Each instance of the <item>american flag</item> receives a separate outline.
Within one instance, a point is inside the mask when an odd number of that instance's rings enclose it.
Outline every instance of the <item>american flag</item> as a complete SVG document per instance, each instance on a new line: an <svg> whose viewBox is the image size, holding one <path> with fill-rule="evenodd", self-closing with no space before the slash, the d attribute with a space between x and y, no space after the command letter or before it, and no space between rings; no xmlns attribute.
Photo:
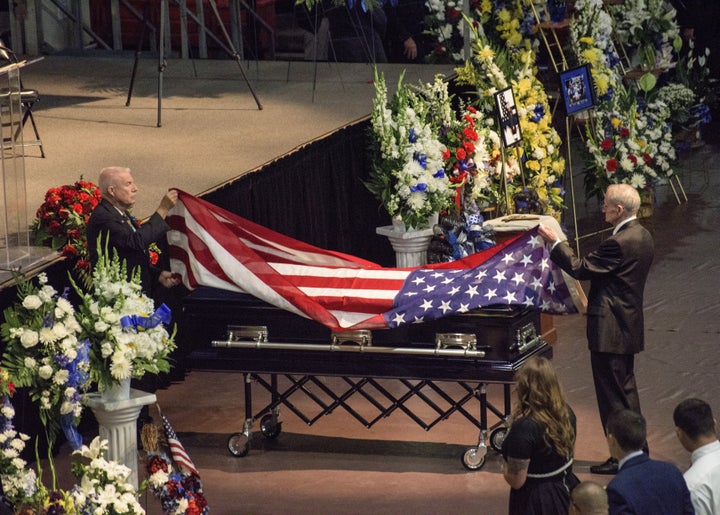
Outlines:
<svg viewBox="0 0 720 515"><path fill-rule="evenodd" d="M164 415L161 415L162 422L170 450L172 458L178 468L188 473L192 473L199 475L198 471L185 449L178 438L170 423Z"/></svg>
<svg viewBox="0 0 720 515"><path fill-rule="evenodd" d="M186 288L205 286L250 294L275 306L322 323L333 331L390 328L405 324L423 322L489 305L512 304L537 308L548 314L576 313L580 304L574 285L569 286L561 270L551 262L547 248L534 228L505 243L456 261L411 268L385 268L360 258L311 246L263 227L181 191L178 202L168 215L171 269L181 275Z"/></svg>

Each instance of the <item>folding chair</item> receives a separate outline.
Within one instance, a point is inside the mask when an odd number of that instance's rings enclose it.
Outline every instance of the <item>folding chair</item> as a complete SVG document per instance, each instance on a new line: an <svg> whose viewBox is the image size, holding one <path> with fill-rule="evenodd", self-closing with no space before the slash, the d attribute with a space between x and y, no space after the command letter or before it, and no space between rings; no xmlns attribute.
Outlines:
<svg viewBox="0 0 720 515"><path fill-rule="evenodd" d="M41 157L45 158L43 146L33 114L33 106L41 99L38 90L25 88L21 79L20 84L20 101L23 112L21 122L18 126L13 137L16 142L20 136L20 133L29 119L35 135L36 140L26 140L23 136L23 147L28 146L39 146ZM10 49L5 46L2 40L0 40L0 61L5 61L9 63L18 63L17 55Z"/></svg>

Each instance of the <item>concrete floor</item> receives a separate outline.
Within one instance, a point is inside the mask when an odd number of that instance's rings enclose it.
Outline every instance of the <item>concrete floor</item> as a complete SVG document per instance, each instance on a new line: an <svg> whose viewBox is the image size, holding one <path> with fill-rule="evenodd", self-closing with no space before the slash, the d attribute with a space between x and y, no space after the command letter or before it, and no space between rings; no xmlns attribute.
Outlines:
<svg viewBox="0 0 720 515"><path fill-rule="evenodd" d="M246 71L264 109L259 111L233 61L170 62L164 77L162 127L157 128L157 71L153 60L143 60L130 107L125 107L132 57L52 57L26 67L25 85L39 89L43 97L35 112L47 157L35 157L36 148L28 148L25 161L28 189L28 213L32 217L47 188L75 181L81 174L93 181L101 167L113 164L130 165L142 190L136 213L141 216L151 212L167 187L176 186L198 194L252 169L304 143L369 113L373 92L370 66L320 64L314 103L312 63L252 63ZM309 426L288 410L281 411L282 434L272 441L256 433L246 458L233 457L227 450L227 436L242 430L244 415L243 387L240 374L191 370L184 380L157 392L158 401L200 471L212 514L366 514L505 513L509 489L500 473L501 459L491 451L482 470L469 472L461 465L461 454L478 440L478 431L457 413L427 432L399 411L368 430L346 413L338 411ZM646 222L656 238L657 252L646 291L647 350L638 357L636 364L641 400L649 429L649 443L653 456L686 468L690 459L676 440L671 419L672 408L686 396L701 396L712 402L719 398L717 341L720 334L720 308L717 295L720 260L717 253L720 186L717 161L718 149L711 135L709 144L683 157L679 164L689 201L678 204L667 185L659 188L655 215ZM579 418L575 471L580 477L605 483L610 478L590 475L588 466L608 456L596 409L581 314L554 319L558 334L554 360L567 395ZM595 227L601 215L593 202L582 206L582 227ZM418 66L408 71L407 81L421 75L428 81L438 69ZM66 448L56 459L61 482L68 484ZM144 496L148 514L161 513L157 500ZM503 402L498 385L490 385L488 394L493 402ZM313 410L308 400L296 401L302 409ZM388 84L399 70L388 66ZM582 248L591 248L596 242L588 238ZM261 406L262 394L252 402Z"/></svg>

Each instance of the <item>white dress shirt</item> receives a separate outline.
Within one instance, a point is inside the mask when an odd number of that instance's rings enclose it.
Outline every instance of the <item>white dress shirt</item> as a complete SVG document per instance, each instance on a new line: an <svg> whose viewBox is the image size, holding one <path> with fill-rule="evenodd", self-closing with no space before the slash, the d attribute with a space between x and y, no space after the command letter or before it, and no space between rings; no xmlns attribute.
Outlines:
<svg viewBox="0 0 720 515"><path fill-rule="evenodd" d="M695 450L691 455L692 466L683 474L691 495L691 500L697 515L720 515L720 441L716 440Z"/></svg>

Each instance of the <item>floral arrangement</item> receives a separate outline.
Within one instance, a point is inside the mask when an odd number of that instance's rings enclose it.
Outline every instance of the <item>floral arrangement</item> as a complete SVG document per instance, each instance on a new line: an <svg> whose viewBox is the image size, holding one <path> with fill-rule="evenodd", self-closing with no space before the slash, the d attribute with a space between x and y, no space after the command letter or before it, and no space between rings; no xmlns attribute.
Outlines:
<svg viewBox="0 0 720 515"><path fill-rule="evenodd" d="M654 185L657 181L669 178L674 173L671 166L676 157L669 125L667 121L669 110L663 102L645 103L637 100L633 91L622 89L613 97L613 101L604 103L599 106L587 127L587 147L591 155L590 164L592 174L586 181L589 196L602 194L609 184L618 183L630 184L641 192Z"/></svg>
<svg viewBox="0 0 720 515"><path fill-rule="evenodd" d="M376 69L375 78L375 96L372 109L371 128L372 170L366 186L381 202L391 217L400 219L406 227L418 229L426 227L430 215L451 206L453 194L445 169L443 155L446 150L439 140L438 134L441 127L448 126L453 116L446 84L439 75L434 82L415 88L403 83L401 74L395 95L388 101L387 87L383 75L378 76Z"/></svg>
<svg viewBox="0 0 720 515"><path fill-rule="evenodd" d="M463 2L459 0L426 0L426 7L431 13L429 20L430 30L438 42L430 60L434 62L456 63L460 64L468 60L470 56L466 56L464 50L466 33L469 38L469 46L474 45L479 32L495 44L505 46L511 51L536 49L539 44L536 34L536 20L532 9L526 0L513 0L500 2L493 0L471 0L467 17L463 13ZM545 15L545 1L533 0L537 13Z"/></svg>
<svg viewBox="0 0 720 515"><path fill-rule="evenodd" d="M3 403L0 409L0 481L2 486L3 498L0 502L4 501L13 506L34 497L37 491L37 477L33 469L28 469L26 462L21 455L30 437L15 430L12 422L15 415L14 409L10 399L15 390L15 386L10 380L7 370L0 370L0 391Z"/></svg>
<svg viewBox="0 0 720 515"><path fill-rule="evenodd" d="M72 263L73 267L80 275L89 273L90 265L88 261L88 253L85 226L92 212L99 202L101 197L101 192L95 184L81 179L71 185L66 185L49 189L46 193L43 204L37 210L36 217L31 226L35 245L49 245L53 250L60 251Z"/></svg>
<svg viewBox="0 0 720 515"><path fill-rule="evenodd" d="M691 118L691 108L696 102L696 96L693 90L683 84L677 83L669 83L657 89L657 99L665 103L668 107L670 111L670 121L676 124L683 125L687 123Z"/></svg>
<svg viewBox="0 0 720 515"><path fill-rule="evenodd" d="M620 82L620 78L617 68L620 61L612 41L612 19L603 7L603 0L576 0L574 7L575 11L571 19L570 27L571 45L575 51L578 64L589 64L597 98L602 101L610 98Z"/></svg>
<svg viewBox="0 0 720 515"><path fill-rule="evenodd" d="M208 515L209 507L205 497L201 480L198 474L194 472L189 472L183 467L175 467L168 451L167 433L163 439L157 425L144 425L141 435L143 446L147 451L146 468L148 476L146 481L149 488L161 502L163 513L170 515Z"/></svg>
<svg viewBox="0 0 720 515"><path fill-rule="evenodd" d="M706 48L702 51L697 50L693 39L688 39L686 48L684 47L680 53L675 69L675 73L674 80L692 89L700 101L713 104L717 102L717 94L711 84L710 75L710 70L707 66L707 61L710 55L710 49Z"/></svg>
<svg viewBox="0 0 720 515"><path fill-rule="evenodd" d="M160 499L163 512L169 514L206 515L210 511L203 492L202 484L199 477L193 473L187 474L173 470L172 463L166 454L151 453L147 460L148 485L155 495Z"/></svg>
<svg viewBox="0 0 720 515"><path fill-rule="evenodd" d="M170 322L169 310L163 305L156 311L153 300L142 293L138 270L128 281L125 262L121 262L116 251L110 256L106 248L104 252L98 248L98 261L93 270L91 292L84 291L72 282L82 302L78 310L79 324L90 342L90 380L98 385L99 391L104 391L123 379L140 378L146 373L168 372L170 368L168 356L175 349L174 334L170 335L164 325Z"/></svg>
<svg viewBox="0 0 720 515"><path fill-rule="evenodd" d="M60 295L49 283L44 273L37 276L37 285L22 277L17 286L19 302L4 311L4 321L0 327L2 338L6 345L2 358L2 365L16 387L28 387L31 399L39 403L40 418L48 433L49 444L53 442L61 426L72 446L78 446L81 439L75 428L82 412L81 394L89 387L89 367L88 342L80 339L82 329L76 320L74 307L64 295Z"/></svg>
<svg viewBox="0 0 720 515"><path fill-rule="evenodd" d="M71 502L72 513L86 513L90 514L99 513L110 515L138 515L146 513L138 501L138 495L135 489L128 481L131 471L128 467L105 459L105 454L108 448L108 442L96 436L88 447L84 445L79 449L74 451L73 455L79 458L70 465L73 474L79 482L64 495L55 493L57 497L65 498ZM52 513L67 513L58 511Z"/></svg>
<svg viewBox="0 0 720 515"><path fill-rule="evenodd" d="M472 106L467 106L459 120L454 121L450 126L441 130L441 140L446 146L445 157L446 169L451 182L456 191L455 198L456 210L460 213L477 213L504 203L504 196L501 143L499 134L493 128L494 120ZM507 159L506 173L511 182L520 171L519 164L515 158L511 156Z"/></svg>
<svg viewBox="0 0 720 515"><path fill-rule="evenodd" d="M494 112L494 94L510 86L516 102L523 141L517 159L523 163L522 172L509 174L508 193L511 197L517 190L528 188L535 190L547 214L558 217L564 206L564 200L559 182L564 173L565 162L560 153L561 139L552 124L552 118L547 96L544 87L535 74L533 66L535 59L533 51L510 52L492 47L485 41L478 39L474 52L473 62L457 69L459 83L472 85L477 89L481 109L488 114Z"/></svg>
<svg viewBox="0 0 720 515"><path fill-rule="evenodd" d="M542 0L512 0L505 2L497 2L494 7L493 17L494 23L488 22L485 26L488 39L495 44L503 43L507 50L513 53L533 50L538 48L539 41L536 35L536 21L535 12L542 18L546 13L546 2ZM534 8L529 4L535 4Z"/></svg>
<svg viewBox="0 0 720 515"><path fill-rule="evenodd" d="M646 69L659 69L666 70L670 67L673 56L673 48L680 44L679 29L676 18L676 10L663 0L626 0L621 4L607 6L615 21L614 33L620 43L624 45L628 45L636 50L636 58L640 66Z"/></svg>
<svg viewBox="0 0 720 515"><path fill-rule="evenodd" d="M464 35L467 31L471 40L476 32L472 30L466 31L468 21L463 15L463 0L427 0L425 4L430 13L427 20L429 27L436 41L436 45L428 59L432 62L439 63L460 63L465 61L464 48ZM486 23L490 18L493 8L493 2L489 0L471 0L470 5L469 21L475 26Z"/></svg>
<svg viewBox="0 0 720 515"><path fill-rule="evenodd" d="M82 461L72 462L71 469L78 482L68 492L57 488L55 472L52 455L48 456L52 480L52 487L48 488L41 482L42 472L38 461L38 473L27 467L27 463L20 456L29 437L13 428L14 409L6 395L0 414L0 477L4 496L0 502L4 502L17 513L28 513L54 515L66 514L140 515L146 513L138 502L136 490L127 481L131 473L130 469L113 461L108 461L103 457L109 442L96 437L89 446L81 446L72 453Z"/></svg>

